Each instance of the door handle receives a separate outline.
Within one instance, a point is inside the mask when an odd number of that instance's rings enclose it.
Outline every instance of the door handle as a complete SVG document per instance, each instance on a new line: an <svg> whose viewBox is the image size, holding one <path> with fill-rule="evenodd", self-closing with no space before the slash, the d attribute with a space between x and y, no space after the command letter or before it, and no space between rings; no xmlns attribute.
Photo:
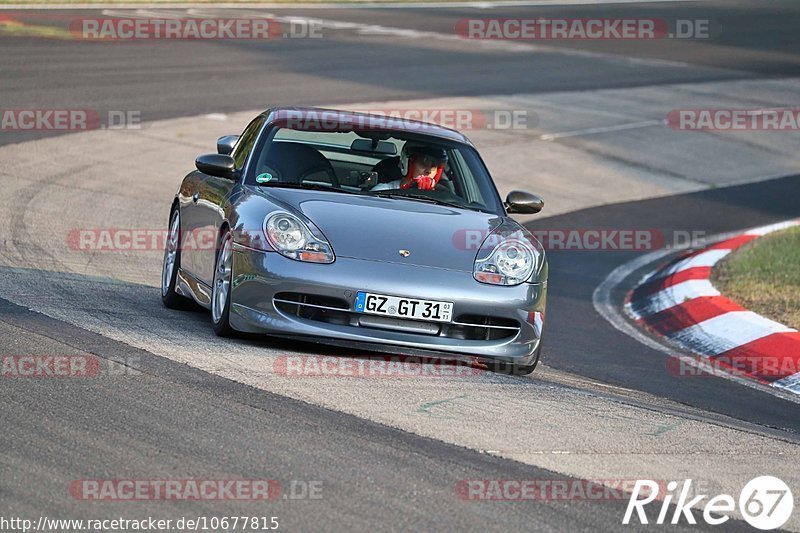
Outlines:
<svg viewBox="0 0 800 533"><path fill-rule="evenodd" d="M197 203L199 199L200 196L199 191L192 196L192 201L195 203Z"/></svg>

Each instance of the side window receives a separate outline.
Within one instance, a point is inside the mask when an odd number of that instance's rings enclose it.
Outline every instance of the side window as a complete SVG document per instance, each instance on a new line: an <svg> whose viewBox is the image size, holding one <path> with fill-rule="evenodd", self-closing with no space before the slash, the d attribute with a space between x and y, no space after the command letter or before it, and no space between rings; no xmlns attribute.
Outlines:
<svg viewBox="0 0 800 533"><path fill-rule="evenodd" d="M247 126L236 145L231 155L234 159L236 163L236 167L239 169L243 168L248 156L252 150L253 146L264 123L266 117L260 116L255 119Z"/></svg>
<svg viewBox="0 0 800 533"><path fill-rule="evenodd" d="M468 164L460 150L449 150L452 163L452 168L454 175L453 179L457 195L462 197L470 204L476 203L484 206L486 205L482 193Z"/></svg>

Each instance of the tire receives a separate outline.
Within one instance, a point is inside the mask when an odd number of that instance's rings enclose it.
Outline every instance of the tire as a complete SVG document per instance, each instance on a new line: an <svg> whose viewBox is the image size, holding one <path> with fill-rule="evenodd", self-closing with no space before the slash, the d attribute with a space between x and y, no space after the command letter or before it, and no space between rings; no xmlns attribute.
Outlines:
<svg viewBox="0 0 800 533"><path fill-rule="evenodd" d="M214 332L221 337L235 337L235 332L231 327L229 323L231 299L232 264L233 260L232 237L230 231L226 229L220 240L216 258L212 290L212 299L211 303L212 321Z"/></svg>
<svg viewBox="0 0 800 533"><path fill-rule="evenodd" d="M180 239L181 230L179 209L176 206L171 213L169 226L162 265L161 299L164 306L170 309L186 310L193 307L193 301L177 293L176 288L178 271L180 267L180 256L181 252Z"/></svg>

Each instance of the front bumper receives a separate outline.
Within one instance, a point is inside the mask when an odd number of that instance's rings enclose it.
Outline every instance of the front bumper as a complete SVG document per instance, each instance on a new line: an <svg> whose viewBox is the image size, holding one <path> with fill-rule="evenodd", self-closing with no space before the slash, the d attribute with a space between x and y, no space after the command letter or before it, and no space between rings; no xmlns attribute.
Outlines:
<svg viewBox="0 0 800 533"><path fill-rule="evenodd" d="M339 257L331 264L318 264L295 261L274 252L266 252L238 245L234 249L230 323L235 330L355 347L385 347L387 352L397 353L401 349L413 353L440 354L444 356L465 356L531 365L540 344L546 300L546 283L525 283L514 287L496 286L477 283L469 272ZM405 320L387 320L355 312L354 306L357 290L429 300L449 301L454 303L454 323L449 325ZM286 304L287 295L309 295L309 303ZM485 338L476 339L475 335L484 331ZM479 316L483 323L476 323Z"/></svg>

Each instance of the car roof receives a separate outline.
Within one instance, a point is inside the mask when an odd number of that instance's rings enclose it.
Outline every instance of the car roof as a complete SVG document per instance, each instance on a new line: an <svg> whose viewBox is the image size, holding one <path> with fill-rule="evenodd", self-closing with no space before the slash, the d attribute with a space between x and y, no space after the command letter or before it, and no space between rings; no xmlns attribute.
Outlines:
<svg viewBox="0 0 800 533"><path fill-rule="evenodd" d="M402 118L403 117L381 115L315 107L307 107L285 106L281 107L270 108L263 113L268 119L283 116L297 119L303 117L310 121L317 120L334 120L341 124L368 124L377 131L396 132L437 138L473 146L466 136L456 130L432 123Z"/></svg>

